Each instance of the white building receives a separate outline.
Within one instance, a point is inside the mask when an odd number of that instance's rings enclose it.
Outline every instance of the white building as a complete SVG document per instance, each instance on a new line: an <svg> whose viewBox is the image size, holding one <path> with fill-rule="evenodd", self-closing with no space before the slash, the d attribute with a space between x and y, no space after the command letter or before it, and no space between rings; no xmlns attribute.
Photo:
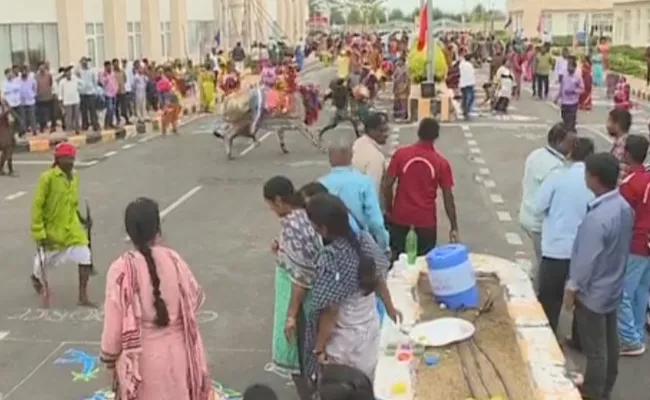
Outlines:
<svg viewBox="0 0 650 400"><path fill-rule="evenodd" d="M285 26L287 36L294 40L304 35L305 23L292 21L306 16L307 0L277 0L276 9L269 13L267 0L19 0L0 0L0 67L28 63L33 65L46 59L54 67L76 62L83 56L90 56L97 65L113 58L124 58L135 59L145 57L154 60L182 58L201 59L214 44L215 36L220 33L222 47L231 47L238 41L247 46L254 41L264 41L269 37L272 20L277 15L281 16L280 27ZM288 8L288 3L299 3L302 7Z"/></svg>

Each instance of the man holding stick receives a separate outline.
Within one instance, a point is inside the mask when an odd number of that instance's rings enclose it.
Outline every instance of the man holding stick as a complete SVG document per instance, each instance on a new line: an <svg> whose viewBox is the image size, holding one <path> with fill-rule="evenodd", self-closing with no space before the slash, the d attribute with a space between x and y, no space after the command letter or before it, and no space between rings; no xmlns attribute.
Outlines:
<svg viewBox="0 0 650 400"><path fill-rule="evenodd" d="M88 298L87 287L89 278L93 273L92 260L87 232L84 226L89 227L92 223L91 219L81 217L78 210L79 180L77 172L73 170L76 153L76 149L73 145L63 142L56 146L54 154L54 162L51 168L40 175L32 207L31 233L38 246L38 251L34 261L33 271L31 278L34 288L41 296L44 308L49 306L50 295L46 274L48 269L71 260L78 264L79 276L79 306L95 306Z"/></svg>

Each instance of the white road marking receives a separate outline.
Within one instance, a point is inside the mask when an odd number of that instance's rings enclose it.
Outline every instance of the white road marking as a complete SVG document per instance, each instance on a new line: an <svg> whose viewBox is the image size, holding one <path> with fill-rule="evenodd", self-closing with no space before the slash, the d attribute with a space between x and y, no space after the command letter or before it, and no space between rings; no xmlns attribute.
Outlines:
<svg viewBox="0 0 650 400"><path fill-rule="evenodd" d="M104 154L104 157L110 157L118 153L116 152L118 151L109 151Z"/></svg>
<svg viewBox="0 0 650 400"><path fill-rule="evenodd" d="M1 341L6 338L9 334L11 332L7 331L0 331L0 341Z"/></svg>
<svg viewBox="0 0 650 400"><path fill-rule="evenodd" d="M180 197L175 201L160 212L161 219L163 219L174 210L202 189L203 185L198 185L193 188Z"/></svg>
<svg viewBox="0 0 650 400"><path fill-rule="evenodd" d="M519 246L523 245L523 242L521 238L517 233L512 232L508 232L505 234L505 238L508 244L513 245Z"/></svg>
<svg viewBox="0 0 650 400"><path fill-rule="evenodd" d="M92 160L87 162L81 163L81 166L84 166L89 167L97 164L100 162L97 160ZM76 163L76 165L79 165L79 163Z"/></svg>
<svg viewBox="0 0 650 400"><path fill-rule="evenodd" d="M474 157L474 161L478 164L485 164L485 160L484 159L480 157L476 157L475 159Z"/></svg>
<svg viewBox="0 0 650 400"><path fill-rule="evenodd" d="M325 166L330 164L325 160L303 160L305 161L300 161L288 163L289 166L294 167L315 166Z"/></svg>
<svg viewBox="0 0 650 400"><path fill-rule="evenodd" d="M270 131L266 133L258 140L258 143L252 143L240 153L237 157L241 157L247 154L255 148L257 144L260 144L272 134L275 133Z"/></svg>
<svg viewBox="0 0 650 400"><path fill-rule="evenodd" d="M482 151L478 148L471 147L473 148L469 148L470 153L475 154L480 154L481 152Z"/></svg>
<svg viewBox="0 0 650 400"><path fill-rule="evenodd" d="M126 144L122 146L123 147L121 148L126 150L131 148L135 146L137 144L130 143L128 144Z"/></svg>
<svg viewBox="0 0 650 400"><path fill-rule="evenodd" d="M12 162L16 165L21 165L36 166L45 165L49 166L53 165L51 160L15 160ZM83 167L87 166L91 166L97 163L93 161L86 162L84 161L76 161L74 165Z"/></svg>
<svg viewBox="0 0 650 400"><path fill-rule="evenodd" d="M144 137L138 140L139 143L144 143L160 135L150 135L145 137Z"/></svg>
<svg viewBox="0 0 650 400"><path fill-rule="evenodd" d="M489 188L493 188L496 187L496 183L492 180L486 180L483 182L485 187Z"/></svg>
<svg viewBox="0 0 650 400"><path fill-rule="evenodd" d="M515 260L515 264L517 264L524 272L530 276L532 275L533 270L533 266L531 260L527 259L516 258Z"/></svg>
<svg viewBox="0 0 650 400"><path fill-rule="evenodd" d="M11 395L13 393L21 387L30 379L52 358L58 353L65 344L64 341L57 346L26 376L12 388L8 392L4 394L3 399L4 400L8 399Z"/></svg>
<svg viewBox="0 0 650 400"><path fill-rule="evenodd" d="M490 174L490 170L487 168L479 168L479 173L482 175L488 175Z"/></svg>
<svg viewBox="0 0 650 400"><path fill-rule="evenodd" d="M464 131L469 131L469 126L467 125L461 125L461 129Z"/></svg>
<svg viewBox="0 0 650 400"><path fill-rule="evenodd" d="M191 189L176 200L160 212L160 216L161 220L163 219L173 211L193 196L202 189L203 185L198 185ZM130 239L127 235L124 241L129 241Z"/></svg>
<svg viewBox="0 0 650 400"><path fill-rule="evenodd" d="M497 218L498 218L500 222L508 222L512 221L512 218L509 212L505 211L497 211Z"/></svg>
<svg viewBox="0 0 650 400"><path fill-rule="evenodd" d="M477 142L474 140L467 140L467 144L470 146L477 146Z"/></svg>
<svg viewBox="0 0 650 400"><path fill-rule="evenodd" d="M504 202L504 200L502 196L498 194L490 194L490 198L493 203L498 204L503 204Z"/></svg>
<svg viewBox="0 0 650 400"><path fill-rule="evenodd" d="M473 138L473 134L470 132L464 132L464 137L470 139L468 138Z"/></svg>
<svg viewBox="0 0 650 400"><path fill-rule="evenodd" d="M5 197L5 200L13 200L23 196L28 192L23 191L19 191L17 192L12 194Z"/></svg>
<svg viewBox="0 0 650 400"><path fill-rule="evenodd" d="M578 128L582 128L590 132L599 136L609 143L613 143L613 139L606 134L595 128L587 125L583 126L578 125Z"/></svg>

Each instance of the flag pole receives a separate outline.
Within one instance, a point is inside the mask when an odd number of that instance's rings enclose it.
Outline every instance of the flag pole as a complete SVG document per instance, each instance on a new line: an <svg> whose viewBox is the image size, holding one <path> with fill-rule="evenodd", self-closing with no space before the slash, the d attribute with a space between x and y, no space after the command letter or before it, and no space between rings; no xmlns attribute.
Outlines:
<svg viewBox="0 0 650 400"><path fill-rule="evenodd" d="M428 55L427 60L428 64L427 73L427 80L435 87L434 83L435 57L435 38L433 30L434 23L433 16L433 0L427 0L426 4L427 10L427 28Z"/></svg>

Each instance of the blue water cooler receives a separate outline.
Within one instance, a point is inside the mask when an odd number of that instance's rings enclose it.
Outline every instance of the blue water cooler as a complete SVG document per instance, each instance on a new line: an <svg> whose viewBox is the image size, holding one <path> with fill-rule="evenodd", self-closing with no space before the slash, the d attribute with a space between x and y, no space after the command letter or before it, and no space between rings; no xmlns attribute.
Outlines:
<svg viewBox="0 0 650 400"><path fill-rule="evenodd" d="M478 308L480 301L479 293L476 283L475 275L469 257L469 252L466 246L459 244L448 244L433 249L425 257L427 261L429 280L433 294L437 302L443 303L451 310L459 310L465 308Z"/></svg>

